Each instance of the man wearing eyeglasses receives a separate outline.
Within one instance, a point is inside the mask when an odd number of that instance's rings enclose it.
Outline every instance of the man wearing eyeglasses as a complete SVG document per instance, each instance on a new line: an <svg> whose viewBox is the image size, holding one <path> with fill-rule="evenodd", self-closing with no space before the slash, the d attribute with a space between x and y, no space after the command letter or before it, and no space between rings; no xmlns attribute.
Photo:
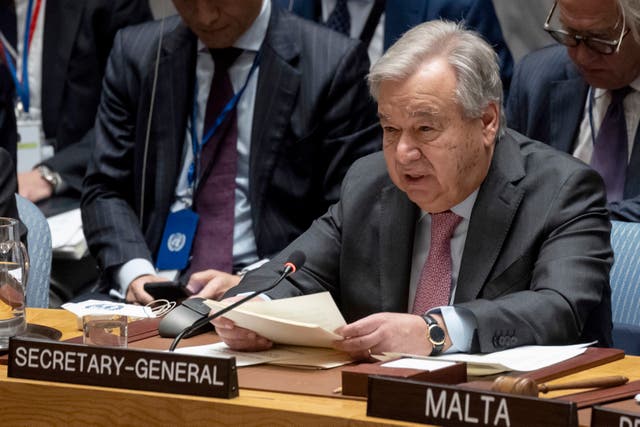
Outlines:
<svg viewBox="0 0 640 427"><path fill-rule="evenodd" d="M561 44L544 48L525 57L516 67L507 106L508 126L532 138L543 141L588 163L599 172L605 183L611 219L634 221L640 221L640 136L637 131L640 115L640 42L629 33L640 26L637 16L629 12L635 0L558 0L553 4L543 28Z"/></svg>

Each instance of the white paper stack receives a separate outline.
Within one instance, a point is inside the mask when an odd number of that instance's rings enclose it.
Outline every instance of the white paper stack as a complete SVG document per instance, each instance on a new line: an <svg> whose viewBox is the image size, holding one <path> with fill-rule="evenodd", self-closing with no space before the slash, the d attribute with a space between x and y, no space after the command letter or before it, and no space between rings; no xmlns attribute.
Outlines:
<svg viewBox="0 0 640 427"><path fill-rule="evenodd" d="M74 259L80 259L87 253L88 249L86 241L83 233L80 209L79 208L50 217L47 220L51 231L52 247L54 256L59 258Z"/></svg>

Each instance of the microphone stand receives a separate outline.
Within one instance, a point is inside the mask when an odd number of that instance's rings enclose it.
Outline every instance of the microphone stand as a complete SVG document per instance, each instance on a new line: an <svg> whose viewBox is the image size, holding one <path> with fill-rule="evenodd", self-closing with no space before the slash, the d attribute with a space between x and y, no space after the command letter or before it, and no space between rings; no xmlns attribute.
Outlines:
<svg viewBox="0 0 640 427"><path fill-rule="evenodd" d="M199 320L190 326L182 330L175 338L170 346L169 351L173 352L183 337L194 330L199 328L214 319L222 315L244 303L253 298L257 295L268 291L272 289L291 273L296 271L295 267L287 264L281 276L270 286L261 290L253 291L248 295L224 308L217 311L213 314Z"/></svg>

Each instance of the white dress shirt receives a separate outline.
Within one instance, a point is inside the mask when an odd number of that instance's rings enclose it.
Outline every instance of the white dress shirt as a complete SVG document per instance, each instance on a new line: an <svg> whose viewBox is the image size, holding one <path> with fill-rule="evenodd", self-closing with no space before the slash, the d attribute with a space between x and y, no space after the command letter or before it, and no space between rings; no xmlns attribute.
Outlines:
<svg viewBox="0 0 640 427"><path fill-rule="evenodd" d="M574 150L573 155L588 164L590 163L593 152L593 142L597 135L607 110L611 101L611 94L609 90L597 88L591 88L587 97L583 116ZM630 160L633 149L635 137L640 119L640 77L637 77L630 85L633 89L625 98L623 102L625 113L625 120L627 125L628 145L628 161ZM589 111L590 103L593 96L592 112L593 122L593 135L592 135Z"/></svg>

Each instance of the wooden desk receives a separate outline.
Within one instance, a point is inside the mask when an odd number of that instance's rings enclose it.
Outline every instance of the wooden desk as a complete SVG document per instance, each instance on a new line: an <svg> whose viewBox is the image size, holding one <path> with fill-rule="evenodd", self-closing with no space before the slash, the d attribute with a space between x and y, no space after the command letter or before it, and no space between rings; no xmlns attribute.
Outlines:
<svg viewBox="0 0 640 427"><path fill-rule="evenodd" d="M1 426L48 425L142 425L146 426L165 425L195 426L202 425L250 425L351 426L399 426L412 424L366 416L366 402L360 400L340 399L240 389L240 397L230 400L78 385L7 378L7 366L0 366L0 422ZM28 322L51 326L63 331L63 339L71 338L80 334L76 329L76 320L72 314L63 310L29 309L27 315Z"/></svg>
<svg viewBox="0 0 640 427"><path fill-rule="evenodd" d="M359 400L341 399L241 389L239 398L229 400L149 392L7 378L7 366L0 366L0 404L1 422L3 426L25 425L120 425L275 425L334 426L412 425L412 424L366 416L366 402ZM29 322L49 325L63 331L63 340L79 335L74 316L63 310L29 309L27 316ZM640 357L627 357L622 360L566 377L558 381L604 375L624 374L634 381L640 379ZM549 393L550 397L568 393L566 392Z"/></svg>

